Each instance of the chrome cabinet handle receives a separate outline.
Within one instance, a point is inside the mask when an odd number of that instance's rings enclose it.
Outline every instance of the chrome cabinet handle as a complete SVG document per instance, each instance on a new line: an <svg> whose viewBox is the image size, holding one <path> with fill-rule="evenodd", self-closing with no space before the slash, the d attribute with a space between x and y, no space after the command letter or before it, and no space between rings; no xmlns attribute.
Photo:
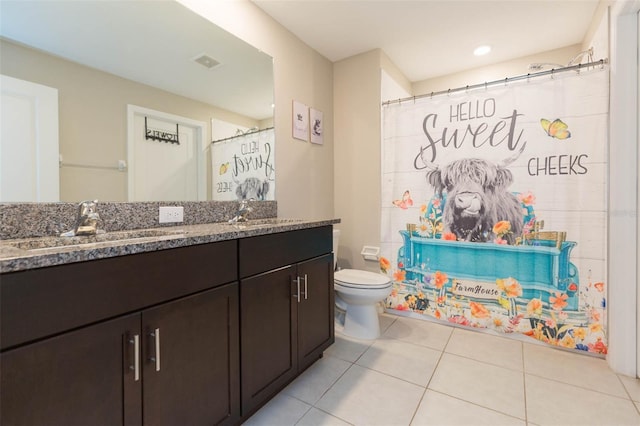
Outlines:
<svg viewBox="0 0 640 426"><path fill-rule="evenodd" d="M133 339L129 339L129 343L134 345L134 357L133 364L128 367L134 371L134 381L140 381L140 336L137 334L133 336Z"/></svg>
<svg viewBox="0 0 640 426"><path fill-rule="evenodd" d="M301 300L301 282L300 282L302 278L298 275L295 280L297 287L297 293L293 296L297 298L299 304ZM303 293L304 295L304 299L307 300L308 298L308 278L306 273L304 276L304 289Z"/></svg>
<svg viewBox="0 0 640 426"><path fill-rule="evenodd" d="M299 304L300 302L300 277L296 277L295 281L297 286L297 292L294 296L297 300Z"/></svg>
<svg viewBox="0 0 640 426"><path fill-rule="evenodd" d="M154 339L154 345L155 347L154 356L150 357L150 361L155 362L155 369L158 373L159 372L161 368L160 359L160 330L159 328L155 328L150 334Z"/></svg>
<svg viewBox="0 0 640 426"><path fill-rule="evenodd" d="M307 283L308 281L308 277L306 273L304 276L304 299L307 300L308 298L308 287Z"/></svg>

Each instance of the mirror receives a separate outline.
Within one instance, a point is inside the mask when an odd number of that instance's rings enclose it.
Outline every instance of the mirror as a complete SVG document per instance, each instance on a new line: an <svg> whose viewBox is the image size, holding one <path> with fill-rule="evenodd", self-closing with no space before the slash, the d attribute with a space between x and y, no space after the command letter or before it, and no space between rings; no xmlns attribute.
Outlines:
<svg viewBox="0 0 640 426"><path fill-rule="evenodd" d="M206 200L213 197L212 174L211 141L232 131L273 127L273 59L174 1L70 1L66 0L26 1L3 0L0 4L0 74L55 88L58 92L58 109L60 168L60 201L76 201L95 198L105 201L128 201L129 181L128 146L127 108L131 105L171 116L184 117L186 122L204 123L201 146L198 152L201 173L206 168ZM211 127L223 123L223 129ZM158 198L144 201L163 201Z"/></svg>

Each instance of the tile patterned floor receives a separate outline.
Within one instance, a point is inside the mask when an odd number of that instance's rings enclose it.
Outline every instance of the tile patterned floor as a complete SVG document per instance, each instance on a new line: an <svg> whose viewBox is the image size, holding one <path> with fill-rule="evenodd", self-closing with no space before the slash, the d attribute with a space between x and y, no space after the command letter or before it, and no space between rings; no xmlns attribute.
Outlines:
<svg viewBox="0 0 640 426"><path fill-rule="evenodd" d="M336 343L325 352L325 356L313 365L246 422L246 426L325 425L525 425L537 426L550 425L640 425L640 380L614 374L602 359L570 353L535 344L414 319L383 314L381 318L382 337L374 341L359 341L336 333Z"/></svg>

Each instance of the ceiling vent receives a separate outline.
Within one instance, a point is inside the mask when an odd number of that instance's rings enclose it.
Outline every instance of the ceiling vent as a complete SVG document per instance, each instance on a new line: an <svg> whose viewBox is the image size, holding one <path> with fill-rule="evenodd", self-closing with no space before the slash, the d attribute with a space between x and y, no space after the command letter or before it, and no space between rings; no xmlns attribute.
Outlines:
<svg viewBox="0 0 640 426"><path fill-rule="evenodd" d="M205 67L209 69L211 69L221 64L210 56L206 54L203 53L193 58L194 61Z"/></svg>

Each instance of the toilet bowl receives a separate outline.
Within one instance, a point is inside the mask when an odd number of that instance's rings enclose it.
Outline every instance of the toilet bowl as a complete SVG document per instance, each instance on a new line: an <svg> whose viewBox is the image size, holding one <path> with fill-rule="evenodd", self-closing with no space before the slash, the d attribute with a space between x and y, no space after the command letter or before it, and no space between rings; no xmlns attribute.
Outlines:
<svg viewBox="0 0 640 426"><path fill-rule="evenodd" d="M387 276L379 273L352 269L344 269L334 272L334 287L337 310L345 312L343 333L348 336L363 339L376 339L380 334L377 304L385 299L391 293L392 282ZM339 237L339 230L334 230L334 265L337 258L337 241Z"/></svg>

